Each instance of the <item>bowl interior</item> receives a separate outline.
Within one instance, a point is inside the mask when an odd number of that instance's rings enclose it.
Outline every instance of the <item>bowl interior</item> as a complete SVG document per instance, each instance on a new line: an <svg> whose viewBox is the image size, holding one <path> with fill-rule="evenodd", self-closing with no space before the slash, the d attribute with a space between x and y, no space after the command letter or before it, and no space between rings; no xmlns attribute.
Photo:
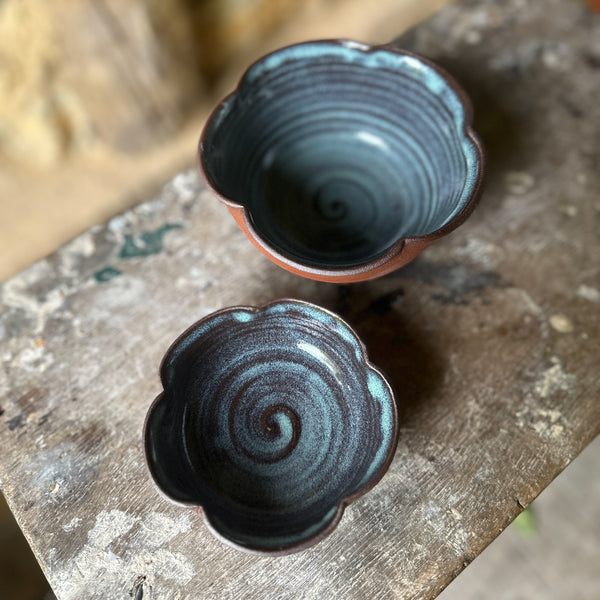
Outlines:
<svg viewBox="0 0 600 600"><path fill-rule="evenodd" d="M246 207L257 233L281 254L306 265L338 267L352 266L376 259L402 237L423 236L437 231L456 216L470 199L478 173L478 153L472 141L465 134L465 109L455 89L437 70L411 55L384 49L369 49L353 43L317 42L289 47L270 55L249 69L236 92L221 105L205 129L202 158L203 167L212 185L222 196Z"/></svg>
<svg viewBox="0 0 600 600"><path fill-rule="evenodd" d="M388 385L379 373L368 367L359 342L335 316L303 306L284 304L256 313L242 309L222 314L173 351L164 365L165 393L162 404L170 407L149 424L150 460L160 464L151 466L159 484L171 497L201 505L210 523L222 536L243 546L262 549L277 548L306 540L325 527L334 518L341 500L356 493L378 474L389 455L395 429L393 402ZM166 439L181 438L178 448L165 448Z"/></svg>

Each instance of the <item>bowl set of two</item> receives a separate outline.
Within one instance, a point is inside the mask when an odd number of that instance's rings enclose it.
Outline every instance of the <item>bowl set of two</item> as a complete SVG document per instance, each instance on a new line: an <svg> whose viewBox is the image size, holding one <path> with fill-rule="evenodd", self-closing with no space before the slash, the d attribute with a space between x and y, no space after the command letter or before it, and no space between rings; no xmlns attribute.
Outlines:
<svg viewBox="0 0 600 600"><path fill-rule="evenodd" d="M250 241L273 262L298 275L322 281L348 283L380 277L408 263L432 242L453 230L469 216L480 195L484 161L482 147L471 127L471 102L453 78L429 60L390 46L370 46L347 40L304 42L273 52L248 67L236 90L220 103L207 121L199 145L200 170L209 188L225 204ZM334 529L347 505L373 487L385 473L393 457L399 432L393 391L382 373L368 360L366 348L352 328L334 313L308 302L284 298L260 307L230 307L209 315L185 331L168 349L160 368L163 391L150 407L143 432L147 464L158 489L171 501L200 510L208 527L220 539L243 550L272 554L292 553L315 544Z"/></svg>

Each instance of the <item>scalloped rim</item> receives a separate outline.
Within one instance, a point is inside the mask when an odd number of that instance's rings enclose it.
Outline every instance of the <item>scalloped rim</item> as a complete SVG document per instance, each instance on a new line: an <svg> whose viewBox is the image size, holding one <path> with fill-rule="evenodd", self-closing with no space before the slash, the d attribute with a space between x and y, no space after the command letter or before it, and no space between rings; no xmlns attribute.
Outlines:
<svg viewBox="0 0 600 600"><path fill-rule="evenodd" d="M154 400L147 411L143 427L142 440L145 461L155 488L163 498L179 506L191 508L202 515L204 523L214 536L224 543L239 550L250 553L273 556L280 556L294 553L312 547L333 532L339 523L346 507L372 489L382 478L388 470L396 451L399 433L398 410L394 392L385 375L369 360L365 344L354 329L337 314L325 308L306 301L290 298L283 298L255 306L238 305L224 308L209 314L189 327L172 343L162 359L159 370L163 390ZM365 485L354 493L344 497L338 502L336 511L330 521L319 531L299 543L267 549L258 547L240 545L228 538L218 530L211 520L210 514L199 503L176 500L162 489L149 458L148 439L148 425L151 415L160 402L164 400L165 392L162 373L164 366L179 344L200 326L220 315L235 311L242 310L257 314L276 304L295 304L325 313L338 321L348 330L358 343L365 367L378 375L386 387L391 401L392 423L391 441L384 460L379 468Z"/></svg>
<svg viewBox="0 0 600 600"><path fill-rule="evenodd" d="M469 96L455 78L444 69L431 60L411 51L396 47L391 44L372 45L349 39L320 39L284 46L266 54L249 65L240 78L237 87L219 102L208 117L203 128L198 145L198 162L200 174L208 187L223 204L243 214L243 220L252 241L265 254L273 259L283 267L311 278L321 279L327 281L355 281L368 279L368 273L381 270L384 265L399 256L406 247L421 245L423 248L457 228L470 216L480 199L482 192L486 161L486 154L482 142L472 126L473 118L473 107ZM209 176L205 166L204 142L209 128L224 104L237 95L246 76L254 67L269 57L286 49L309 44L340 45L365 52L385 51L404 56L415 58L433 70L444 79L457 96L464 110L464 121L463 134L474 146L478 159L478 168L471 195L459 213L442 227L428 234L401 237L381 255L370 261L347 267L320 267L294 260L282 253L267 241L254 226L248 210L244 205L228 198L219 193ZM375 277L386 273L379 272Z"/></svg>

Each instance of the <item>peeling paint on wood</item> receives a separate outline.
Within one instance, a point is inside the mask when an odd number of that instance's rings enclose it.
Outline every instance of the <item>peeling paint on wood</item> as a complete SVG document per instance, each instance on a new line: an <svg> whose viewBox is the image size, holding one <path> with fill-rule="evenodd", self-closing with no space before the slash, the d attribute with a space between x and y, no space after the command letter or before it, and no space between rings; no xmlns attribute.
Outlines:
<svg viewBox="0 0 600 600"><path fill-rule="evenodd" d="M161 252L163 248L163 237L169 230L182 228L182 224L174 224L168 223L153 231L145 231L136 236L129 234L125 234L123 245L119 254L119 258L124 259L144 257Z"/></svg>

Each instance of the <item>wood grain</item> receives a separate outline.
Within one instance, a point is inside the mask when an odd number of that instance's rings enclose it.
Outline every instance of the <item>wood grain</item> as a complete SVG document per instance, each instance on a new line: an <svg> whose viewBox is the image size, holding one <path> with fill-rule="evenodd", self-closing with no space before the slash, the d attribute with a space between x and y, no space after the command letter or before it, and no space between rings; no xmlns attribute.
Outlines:
<svg viewBox="0 0 600 600"><path fill-rule="evenodd" d="M248 243L223 206L210 196L193 170L177 176L156 197L84 235L6 283L1 290L0 351L0 485L59 599L128 597L213 599L432 598L498 535L600 431L598 352L600 337L600 173L599 169L600 107L595 100L600 78L597 42L600 26L583 6L554 0L550 2L464 2L447 8L401 41L447 66L466 86L474 101L479 130L488 148L490 169L483 201L468 222L405 268L379 280L348 286L310 282L275 267ZM193 512L171 505L156 494L143 465L141 429L146 410L159 389L158 362L171 341L193 321L218 308L235 304L259 304L285 295L310 300L340 313L363 335L373 361L387 373L398 397L401 421L400 443L389 472L371 492L348 508L336 532L313 549L276 560L241 553L216 541Z"/></svg>

